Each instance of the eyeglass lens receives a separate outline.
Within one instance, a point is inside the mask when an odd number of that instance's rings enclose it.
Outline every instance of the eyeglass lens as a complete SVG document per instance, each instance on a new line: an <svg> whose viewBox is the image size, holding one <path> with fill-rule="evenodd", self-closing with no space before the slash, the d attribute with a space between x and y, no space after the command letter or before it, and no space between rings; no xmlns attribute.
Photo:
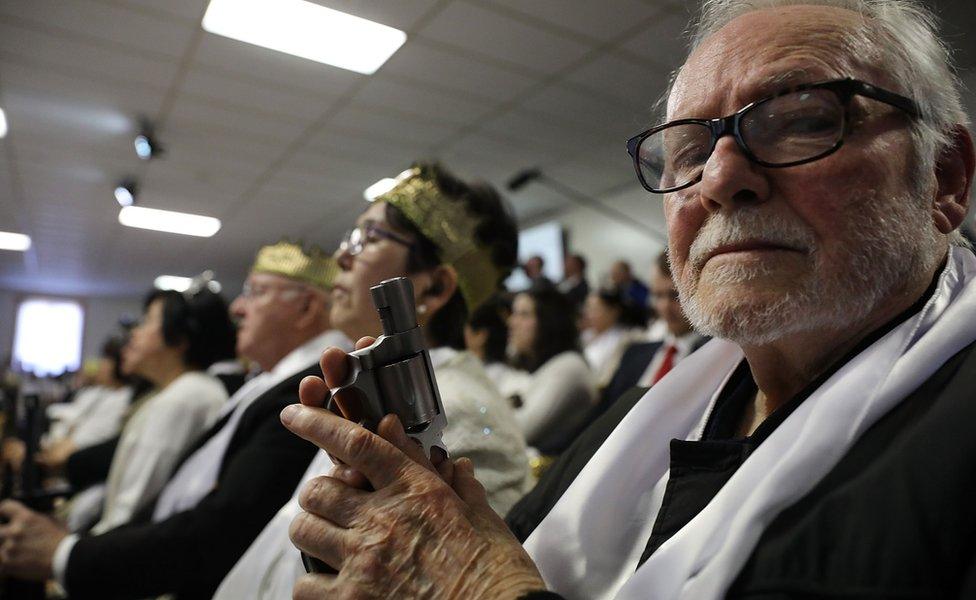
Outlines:
<svg viewBox="0 0 976 600"><path fill-rule="evenodd" d="M818 158L836 148L840 143L845 127L845 109L836 94L826 89L812 89L777 96L751 107L741 115L739 126L742 141L754 159L768 166L784 166ZM668 126L650 135L641 142L637 150L639 167L645 182L649 187L660 190L683 186L698 179L714 147L715 142L710 127L703 123L687 123Z"/></svg>

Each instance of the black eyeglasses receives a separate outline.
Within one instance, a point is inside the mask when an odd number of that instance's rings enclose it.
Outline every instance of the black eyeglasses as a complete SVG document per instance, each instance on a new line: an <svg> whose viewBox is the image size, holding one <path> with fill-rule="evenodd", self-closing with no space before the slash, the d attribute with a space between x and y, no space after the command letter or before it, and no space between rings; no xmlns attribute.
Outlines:
<svg viewBox="0 0 976 600"><path fill-rule="evenodd" d="M346 253L350 256L355 256L361 253L366 245L382 239L387 239L403 245L409 248L414 247L414 242L392 232L382 228L371 222L366 222L347 232L340 244L338 250L339 253Z"/></svg>
<svg viewBox="0 0 976 600"><path fill-rule="evenodd" d="M787 167L808 163L824 157L839 149L851 128L850 102L853 96L860 95L898 108L914 119L920 118L920 110L914 100L855 79L848 78L795 86L747 105L730 116L713 119L679 119L650 129L628 140L627 146L642 186L652 193L669 193L688 187L700 181L705 164L722 135L733 135L737 144L747 158L763 167Z"/></svg>

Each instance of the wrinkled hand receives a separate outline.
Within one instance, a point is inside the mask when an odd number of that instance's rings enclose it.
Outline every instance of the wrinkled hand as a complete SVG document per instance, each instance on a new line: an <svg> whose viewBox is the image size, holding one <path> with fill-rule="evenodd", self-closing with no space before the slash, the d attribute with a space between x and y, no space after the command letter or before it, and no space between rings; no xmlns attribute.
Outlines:
<svg viewBox="0 0 976 600"><path fill-rule="evenodd" d="M346 465L329 475L310 480L298 497L304 511L292 523L290 534L294 545L336 569L339 575L306 574L296 585L293 598L417 598L481 600L514 599L527 592L546 588L533 563L498 515L489 506L484 488L476 480L471 462L463 458L455 462L436 455L431 463L418 445L406 435L397 417L386 415L375 434L346 419L318 407L327 393L326 383L337 385L346 374L345 353L332 347L324 353L321 362L325 379L306 378L300 392L303 404L290 406L282 413L282 422L294 433L316 444Z"/></svg>
<svg viewBox="0 0 976 600"><path fill-rule="evenodd" d="M0 572L26 580L44 581L52 577L52 560L58 545L69 533L65 528L49 517L36 513L17 501L7 500L0 503L0 515L6 522L0 526Z"/></svg>

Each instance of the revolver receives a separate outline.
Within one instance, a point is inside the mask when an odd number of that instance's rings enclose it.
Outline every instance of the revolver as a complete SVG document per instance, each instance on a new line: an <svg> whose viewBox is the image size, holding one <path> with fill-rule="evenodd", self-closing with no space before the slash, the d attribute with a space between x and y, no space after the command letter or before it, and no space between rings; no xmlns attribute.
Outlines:
<svg viewBox="0 0 976 600"><path fill-rule="evenodd" d="M358 397L358 412L349 416L371 431L375 431L381 419L387 414L394 414L399 418L408 436L421 443L428 457L434 446L448 453L441 436L447 420L437 386L430 357L425 344L421 328L417 325L413 286L408 278L398 277L383 281L370 289L373 303L380 316L383 334L371 345L348 354L350 373L343 383L333 390L326 408L337 414L345 414L336 403L336 395L341 392ZM308 572L326 573L333 572L326 564L302 553L303 562Z"/></svg>

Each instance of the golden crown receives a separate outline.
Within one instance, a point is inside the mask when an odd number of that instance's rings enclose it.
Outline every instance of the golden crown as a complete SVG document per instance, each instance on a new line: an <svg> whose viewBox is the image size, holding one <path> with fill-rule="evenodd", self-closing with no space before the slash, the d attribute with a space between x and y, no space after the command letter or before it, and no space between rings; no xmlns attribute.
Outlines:
<svg viewBox="0 0 976 600"><path fill-rule="evenodd" d="M441 193L433 179L419 168L411 168L397 176L395 187L374 199L394 205L419 229L421 233L438 247L440 260L457 271L459 288L470 312L496 292L506 272L492 261L489 250L478 244L475 232L480 221L468 212L463 202L451 200Z"/></svg>
<svg viewBox="0 0 976 600"><path fill-rule="evenodd" d="M306 252L301 244L282 240L276 244L262 247L258 252L251 270L257 273L267 273L279 275L304 282L325 289L331 289L339 267L333 257L314 245Z"/></svg>

